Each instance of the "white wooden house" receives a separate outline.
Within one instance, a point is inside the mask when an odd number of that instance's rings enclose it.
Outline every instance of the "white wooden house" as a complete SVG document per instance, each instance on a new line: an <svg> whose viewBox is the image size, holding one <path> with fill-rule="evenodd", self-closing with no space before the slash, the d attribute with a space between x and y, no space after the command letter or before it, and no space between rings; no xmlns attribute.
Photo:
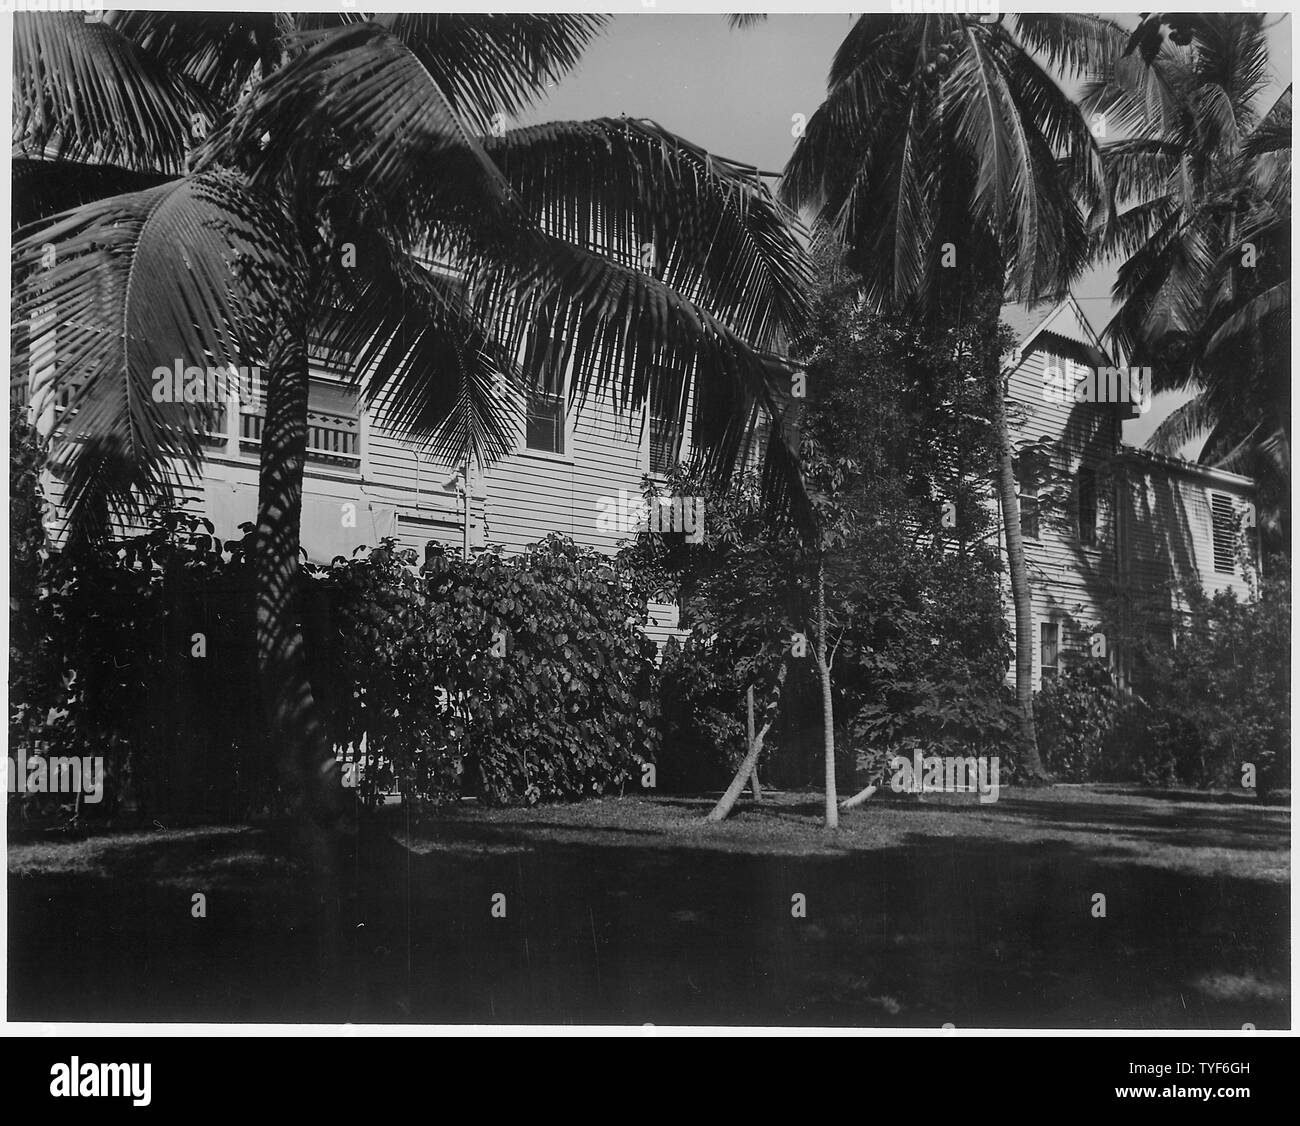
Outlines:
<svg viewBox="0 0 1300 1126"><path fill-rule="evenodd" d="M655 416L647 403L640 411L619 410L610 397L588 398L579 409L569 400L572 359L563 370L544 371L537 388L524 398L515 450L491 466L457 465L431 460L408 438L377 419L354 384L325 358L313 355L310 362L309 426L301 528L301 543L311 561L326 562L391 536L422 557L431 540L455 550L496 547L513 554L557 531L594 550L611 553L638 527L635 513L647 474L660 480L680 460L690 455L692 390L686 390L685 419ZM200 479L181 488L224 540L241 538L240 524L256 521L260 443L265 397L240 398L232 392L202 442L207 449ZM11 401L30 401L30 389L49 377L52 348L33 349L29 378L11 384ZM646 632L661 644L677 625L677 607L652 603ZM51 532L57 543L59 482L47 476L46 492L53 502ZM60 406L49 402L36 426L47 433L57 424Z"/></svg>
<svg viewBox="0 0 1300 1126"><path fill-rule="evenodd" d="M1179 588L1195 577L1210 592L1229 587L1248 597L1257 574L1250 479L1124 445L1121 424L1143 410L1142 388L1115 382L1113 365L1078 303L1072 298L1034 313L1010 307L1003 317L1018 328L1019 343L1006 361L1014 443L1041 440L1051 445L1050 465L1037 470L1021 457L1022 528L1026 536L1035 625L1035 686L1064 667L1072 655L1095 651L1101 624L1116 607L1163 599L1176 610ZM390 535L422 556L427 543L519 552L554 531L601 552L613 552L633 530L629 519L608 519L611 512L627 514L641 496L644 476L663 474L691 448L689 395L684 425L649 413L619 411L609 399L589 399L578 411L568 399L571 368L548 372L527 400L514 452L487 468L431 462L406 437L375 421L356 389L323 358L313 357L302 525L302 544L311 560L324 562ZM213 426L201 479L188 489L222 538L240 538L239 526L256 518L259 445L264 405L230 398ZM652 604L647 630L660 644L678 625L676 607ZM1105 654L1123 681L1133 674L1128 658L1107 638ZM32 382L48 373L48 350L32 356ZM28 393L20 384L10 392L17 400Z"/></svg>
<svg viewBox="0 0 1300 1126"><path fill-rule="evenodd" d="M1047 459L1019 458L1020 498L1035 621L1035 687L1064 667L1074 655L1104 655L1123 684L1134 678L1132 656L1105 636L1104 622L1163 606L1175 613L1183 609L1179 590L1195 579L1210 594L1229 588L1248 598L1259 575L1251 479L1123 444L1123 422L1150 408L1149 365L1160 362L1154 357L1120 375L1076 299L1032 312L1012 307L1002 315L1017 333L1018 345L1005 360L1013 444L1043 440Z"/></svg>

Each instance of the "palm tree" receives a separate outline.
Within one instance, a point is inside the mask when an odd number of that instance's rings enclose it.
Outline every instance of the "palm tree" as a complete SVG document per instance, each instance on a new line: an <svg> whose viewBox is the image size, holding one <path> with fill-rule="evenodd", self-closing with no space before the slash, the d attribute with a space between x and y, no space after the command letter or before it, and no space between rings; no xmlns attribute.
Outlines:
<svg viewBox="0 0 1300 1126"><path fill-rule="evenodd" d="M1086 120L1047 68L1075 74L1120 52L1124 39L1116 26L1098 17L1057 15L977 16L934 14L909 16L866 15L856 20L832 62L826 100L811 118L784 173L781 195L792 206L813 211L815 237L843 244L871 308L902 310L934 322L971 315L983 304L994 317L998 301L979 301L981 292L1030 303L1060 293L1089 261L1093 226L1106 217L1108 198L1096 141ZM990 356L990 403L999 441L997 480L1016 621L1016 681L1022 761L1031 778L1046 777L1037 750L1032 701L1032 615L1004 385Z"/></svg>
<svg viewBox="0 0 1300 1126"><path fill-rule="evenodd" d="M93 528L95 513L134 510L140 497L166 494L199 463L203 405L152 402L152 369L176 356L205 366L262 366L267 382L254 565L259 663L272 738L294 803L322 824L335 821L341 798L333 754L317 716L295 612L307 409L309 339L347 353L375 411L445 459L490 461L512 448L522 390L542 365L554 325L565 327L579 397L607 392L630 410L646 401L650 367L698 380L697 434L709 471L725 478L755 404L774 417L772 449L788 450L774 393L789 367L776 351L803 314L807 267L790 214L775 200L757 169L710 155L652 123L622 118L504 130L498 126L573 64L602 21L596 17L403 14L364 18L129 13L89 26L76 14L16 18L16 129L31 163L73 161L93 168L87 201L41 220L15 247L15 324L29 327L33 345L50 334L50 309L58 310L56 386L80 379L69 404L80 440L60 443L71 528ZM773 458L772 498L797 487L789 457ZM124 192L99 198L92 193L120 175ZM142 188L125 177L159 177Z"/></svg>
<svg viewBox="0 0 1300 1126"><path fill-rule="evenodd" d="M1128 51L1085 88L1084 107L1106 117L1124 137L1102 147L1120 207L1102 250L1123 257L1113 292L1120 305L1106 332L1124 354L1153 358L1153 390L1193 393L1154 432L1147 444L1160 452L1176 453L1188 442L1201 437L1200 461L1256 476L1269 503L1261 513L1260 528L1280 538L1289 488L1289 289L1291 91L1289 87L1265 110L1260 101L1269 79L1267 35L1262 13L1168 15L1156 13L1138 25Z"/></svg>

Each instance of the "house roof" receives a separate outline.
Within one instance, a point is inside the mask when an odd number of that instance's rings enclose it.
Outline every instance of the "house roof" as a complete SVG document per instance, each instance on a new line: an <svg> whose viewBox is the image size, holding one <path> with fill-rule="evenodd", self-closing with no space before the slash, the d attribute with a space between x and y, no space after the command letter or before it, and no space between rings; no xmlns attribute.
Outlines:
<svg viewBox="0 0 1300 1126"><path fill-rule="evenodd" d="M1224 486L1234 486L1246 492L1255 486L1254 479L1204 464L1192 462L1184 458L1163 454L1145 448L1122 444L1116 454L1117 459L1149 464L1166 469L1197 476Z"/></svg>
<svg viewBox="0 0 1300 1126"><path fill-rule="evenodd" d="M1055 305L1039 304L1034 306L1006 305L1001 309L1001 319L1011 327L1017 342L1003 358L1004 371L1018 366L1041 337L1050 336L1076 344L1084 351L1093 370L1115 367L1114 362L1104 347L1098 334L1080 304L1071 293ZM1134 418L1141 413L1137 404L1126 399L1113 405L1123 417Z"/></svg>
<svg viewBox="0 0 1300 1126"><path fill-rule="evenodd" d="M1017 363L1028 350L1032 342L1041 334L1048 333L1081 344L1109 366L1112 362L1088 316L1073 295L1069 294L1057 304L1040 303L1031 306L1013 303L1002 306L1000 319L1012 329L1016 341L1013 355Z"/></svg>

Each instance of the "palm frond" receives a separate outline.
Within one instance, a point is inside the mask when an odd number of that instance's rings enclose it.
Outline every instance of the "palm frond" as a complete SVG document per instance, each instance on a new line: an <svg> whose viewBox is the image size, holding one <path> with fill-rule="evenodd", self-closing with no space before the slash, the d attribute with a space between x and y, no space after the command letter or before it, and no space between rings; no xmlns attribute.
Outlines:
<svg viewBox="0 0 1300 1126"><path fill-rule="evenodd" d="M170 178L159 173L133 171L109 164L87 163L62 160L31 159L19 156L12 161L13 227L23 227L97 199L138 191L161 184Z"/></svg>
<svg viewBox="0 0 1300 1126"><path fill-rule="evenodd" d="M168 72L186 76L206 92L217 106L231 107L244 86L259 74L269 74L280 62L282 36L291 28L288 17L269 12L142 11L127 10L110 12L106 21Z"/></svg>
<svg viewBox="0 0 1300 1126"><path fill-rule="evenodd" d="M513 449L522 421L518 363L492 337L471 307L464 278L447 270L418 264L381 230L360 223L348 236L356 242L358 267L334 272L334 285L314 327L318 340L332 351L350 355L352 377L363 385L376 421L410 437L432 457L457 466L468 460L487 466Z"/></svg>
<svg viewBox="0 0 1300 1126"><path fill-rule="evenodd" d="M1188 443L1206 435L1213 428L1215 417L1203 395L1197 395L1172 410L1161 422L1147 439L1144 447L1154 452L1170 456L1179 456L1182 450Z"/></svg>
<svg viewBox="0 0 1300 1126"><path fill-rule="evenodd" d="M1231 339L1240 335L1257 332L1262 321L1271 314L1289 314L1290 281L1284 281L1252 297L1218 326L1204 346L1205 355L1211 355Z"/></svg>
<svg viewBox="0 0 1300 1126"><path fill-rule="evenodd" d="M810 268L800 240L798 218L776 201L758 169L708 153L652 122L628 119L600 119L586 122L557 122L513 131L484 141L487 153L501 169L527 215L547 233L608 256L645 267L668 286L711 311L743 338L759 348L776 348L781 337L790 337L806 316Z"/></svg>
<svg viewBox="0 0 1300 1126"><path fill-rule="evenodd" d="M744 444L745 422L758 407L780 428L782 396L789 386L793 363L780 355L757 350L717 316L644 271L552 236L542 235L532 247L536 261L501 265L469 279L476 314L506 356L520 357L519 376L525 386L533 386L545 364L557 362L571 367L570 396L579 411L587 401L607 400L623 415L635 415L654 393L656 382L681 387L689 377L695 380L693 443L708 474L724 482L736 468ZM798 479L786 482L788 489L799 491Z"/></svg>
<svg viewBox="0 0 1300 1126"><path fill-rule="evenodd" d="M251 195L234 175L215 172L84 205L26 233L14 248L15 293L14 324L27 346L14 348L15 363L23 364L44 349L54 360L32 397L37 413L64 402L63 427L51 461L67 477L64 503L73 532L97 522L107 506L129 515L145 497L167 496L201 458L199 436L212 417L212 402L170 401L156 395L160 372L197 368L204 374L260 366L276 302L295 271L272 205Z"/></svg>
<svg viewBox="0 0 1300 1126"><path fill-rule="evenodd" d="M193 135L193 114L203 114L210 123L216 116L215 106L185 79L164 69L154 58L105 22L86 23L81 12L16 13L14 19L14 87L13 146L32 157L112 164L133 171L178 175L183 169Z"/></svg>
<svg viewBox="0 0 1300 1126"><path fill-rule="evenodd" d="M1096 15L1056 13L1020 13L1012 16L1016 37L1029 49L1044 56L1051 66L1072 77L1106 71L1123 55L1126 45L1126 33L1112 19Z"/></svg>
<svg viewBox="0 0 1300 1126"><path fill-rule="evenodd" d="M532 105L577 64L584 50L608 24L609 16L580 14L514 14L407 12L374 15L374 21L407 46L425 67L454 110L480 132L488 132L497 113L513 118Z"/></svg>
<svg viewBox="0 0 1300 1126"><path fill-rule="evenodd" d="M1292 88L1289 84L1285 91L1280 95L1242 145L1242 154L1249 158L1279 151L1290 151L1292 144Z"/></svg>
<svg viewBox="0 0 1300 1126"><path fill-rule="evenodd" d="M294 54L286 64L261 82L227 129L210 139L203 160L247 167L257 183L275 183L291 172L299 182L313 187L328 177L341 178L364 189L378 205L420 211L422 187L437 181L438 161L448 160L473 177L459 182L460 190L479 193L481 207L509 199L508 185L423 63L410 48L380 24L365 21L322 31L298 32L287 41ZM314 120L313 129L301 129L302 120Z"/></svg>

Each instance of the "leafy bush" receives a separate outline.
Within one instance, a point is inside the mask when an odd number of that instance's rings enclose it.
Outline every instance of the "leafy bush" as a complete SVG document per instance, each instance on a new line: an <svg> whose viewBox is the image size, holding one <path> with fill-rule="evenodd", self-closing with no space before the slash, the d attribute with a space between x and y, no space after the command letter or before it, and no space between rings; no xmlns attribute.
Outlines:
<svg viewBox="0 0 1300 1126"><path fill-rule="evenodd" d="M744 685L734 662L719 660L717 655L691 637L683 644L670 637L665 649L661 671L661 743L657 761L657 785L664 791L683 793L725 789L745 753Z"/></svg>
<svg viewBox="0 0 1300 1126"><path fill-rule="evenodd" d="M1140 657L1141 673L1134 696L1119 698L1106 667L1092 661L1047 683L1036 699L1040 746L1049 769L1058 777L1075 781L1133 780L1163 786L1239 788L1246 763L1254 765L1257 792L1289 786L1290 624L1289 581L1280 578L1265 584L1257 600L1244 602L1228 590L1210 597L1195 589L1185 591L1189 612L1163 630L1146 621L1130 644Z"/></svg>
<svg viewBox="0 0 1300 1126"><path fill-rule="evenodd" d="M1100 662L1088 661L1047 680L1035 698L1035 713L1040 753L1049 772L1059 780L1079 782L1100 781L1113 756L1105 752L1106 744L1119 718L1122 709L1110 671Z"/></svg>
<svg viewBox="0 0 1300 1126"><path fill-rule="evenodd" d="M868 618L869 632L848 649L840 679L857 706L853 709L848 729L858 743L862 785L880 778L893 754L911 755L914 749L941 755L998 755L1004 779L1015 776L1014 745L1017 719L1013 697L1005 682L1009 653L1009 631L998 591L994 558L975 553L963 559L933 544L878 554L873 560L877 581L868 596L878 607Z"/></svg>
<svg viewBox="0 0 1300 1126"><path fill-rule="evenodd" d="M435 802L469 792L492 804L532 804L605 792L640 778L640 764L654 760L658 740L654 645L640 629L646 606L618 578L607 558L553 535L520 557L483 554L468 563L437 554L420 578L411 573L391 540L364 556L315 572L331 596L334 641L328 653L335 666L322 682L346 687L321 694L330 701L329 721L337 743L358 745L362 732L367 735L368 794L395 782L410 797Z"/></svg>
<svg viewBox="0 0 1300 1126"><path fill-rule="evenodd" d="M313 689L336 747L363 748L362 794L372 798L397 786L408 799L433 802L471 793L492 804L529 804L603 792L637 778L658 747L654 646L639 628L646 608L601 556L554 536L523 557L482 556L468 563L442 558L421 576L390 540L363 556L304 572L300 608ZM19 444L11 458L11 516L23 535L12 540L9 746L32 753L101 757L106 771L105 803L79 812L110 815L124 794L142 818L239 820L280 806L265 736L255 655L254 600L244 541L219 541L201 515L160 506L146 515L147 532L95 548L63 553L45 550L37 479ZM15 794L18 817L67 817L75 801Z"/></svg>
<svg viewBox="0 0 1300 1126"><path fill-rule="evenodd" d="M1228 590L1210 597L1195 589L1186 592L1188 611L1174 629L1176 644L1148 647L1145 658L1148 669L1140 690L1150 710L1150 749L1133 755L1144 780L1165 784L1235 787L1242 785L1243 765L1254 765L1258 792L1287 787L1290 781L1290 582L1286 577L1264 582L1257 599L1245 602Z"/></svg>
<svg viewBox="0 0 1300 1126"><path fill-rule="evenodd" d="M42 552L35 567L24 569L21 590L16 570L11 598L12 637L25 639L10 651L9 745L23 753L102 758L106 777L103 804L81 807L80 815L112 816L124 794L148 817L186 816L201 811L209 816L237 817L268 796L251 649L251 602L242 614L225 589L239 585L240 547L216 540L207 521L183 510L159 506L148 515L149 531L89 551ZM18 802L19 819L72 812L77 802L69 795L32 795Z"/></svg>

